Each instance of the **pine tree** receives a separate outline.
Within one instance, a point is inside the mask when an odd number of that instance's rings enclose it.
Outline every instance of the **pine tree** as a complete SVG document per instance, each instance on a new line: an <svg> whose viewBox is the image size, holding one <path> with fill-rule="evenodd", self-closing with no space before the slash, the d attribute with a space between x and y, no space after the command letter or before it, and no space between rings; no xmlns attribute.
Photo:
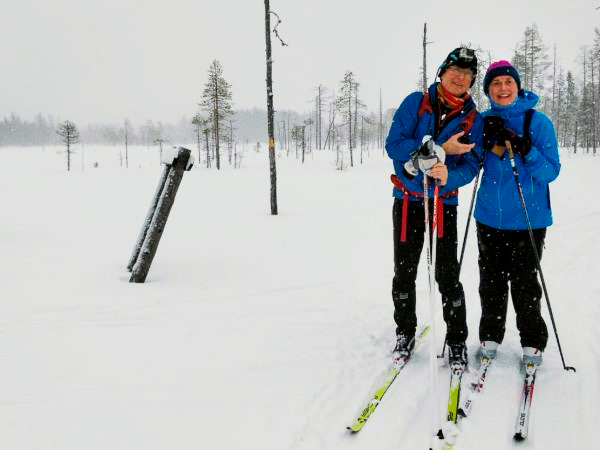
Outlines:
<svg viewBox="0 0 600 450"><path fill-rule="evenodd" d="M571 72L568 70L566 80L566 90L564 126L563 133L564 137L563 140L564 144L569 146L573 145L576 152L577 140L577 111L579 100L578 100L575 81Z"/></svg>
<svg viewBox="0 0 600 450"><path fill-rule="evenodd" d="M71 154L73 151L71 148L75 143L79 142L79 132L75 124L67 120L62 123L57 130L57 134L62 137L63 142L66 146L67 162L67 170L70 171L71 163Z"/></svg>
<svg viewBox="0 0 600 450"><path fill-rule="evenodd" d="M535 22L532 26L526 28L522 40L518 42L512 62L513 66L518 70L521 77L522 85L524 89L536 92L539 96L542 102L542 107L544 107L545 100L546 86L550 78L548 71L551 64L547 52L547 48L544 44Z"/></svg>
<svg viewBox="0 0 600 450"><path fill-rule="evenodd" d="M225 135L226 129L222 125L226 118L233 113L232 106L232 95L230 90L231 86L223 77L223 70L220 63L215 59L210 66L208 72L208 79L205 86L200 106L207 114L211 127L214 147L216 166L220 170L220 153L219 148L221 138Z"/></svg>
<svg viewBox="0 0 600 450"><path fill-rule="evenodd" d="M365 108L365 104L358 98L358 89L360 85L355 79L354 73L350 70L347 70L342 81L340 83L340 89L339 94L336 100L336 109L341 112L342 119L347 126L348 134L348 143L350 155L350 165L353 166L353 150L356 139L357 129L357 118L359 111Z"/></svg>

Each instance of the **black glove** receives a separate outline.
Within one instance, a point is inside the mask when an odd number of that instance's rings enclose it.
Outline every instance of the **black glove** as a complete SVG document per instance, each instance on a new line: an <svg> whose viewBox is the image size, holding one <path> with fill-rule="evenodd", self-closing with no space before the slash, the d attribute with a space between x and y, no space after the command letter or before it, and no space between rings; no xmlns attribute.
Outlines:
<svg viewBox="0 0 600 450"><path fill-rule="evenodd" d="M483 146L484 150L491 150L496 143L503 146L504 142L500 139L502 134L504 130L504 121L501 117L495 116L487 116L484 118L483 135Z"/></svg>
<svg viewBox="0 0 600 450"><path fill-rule="evenodd" d="M465 130L461 128L460 128L456 131L459 132L464 132L463 137L462 135L459 139L458 137L458 142L462 143L463 144L469 144L471 143L469 137L469 132L465 132Z"/></svg>
<svg viewBox="0 0 600 450"><path fill-rule="evenodd" d="M510 141L512 149L515 154L520 154L522 158L527 155L530 149L531 145L531 141L529 136L523 137L519 136L512 130L508 128L505 128L502 133L502 140L503 142L507 140Z"/></svg>

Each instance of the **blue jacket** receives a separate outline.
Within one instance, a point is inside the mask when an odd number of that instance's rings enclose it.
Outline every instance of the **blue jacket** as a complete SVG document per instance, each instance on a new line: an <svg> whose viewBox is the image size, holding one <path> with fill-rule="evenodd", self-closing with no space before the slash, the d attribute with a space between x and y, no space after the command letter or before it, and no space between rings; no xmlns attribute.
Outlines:
<svg viewBox="0 0 600 450"><path fill-rule="evenodd" d="M475 109L475 104L471 98L466 102L460 114L451 120L440 130L434 130L435 120L434 114L425 111L422 116L418 117L418 113L424 94L420 92L415 92L406 97L396 112L386 142L386 150L394 165L395 174L410 192L423 192L423 176L421 172L411 180L402 173L404 164L410 159L411 154L421 146L423 137L427 135L433 136L436 143L440 145L447 141L450 137L460 131L459 127L466 114ZM470 182L477 172L477 163L476 158L466 158L462 156L453 156L447 155L445 162L448 167L448 177L447 184L440 188L440 196ZM480 114L476 113L475 120L468 136L470 142L477 142L481 135L483 122ZM437 101L437 82L429 86L429 96L431 104L435 105ZM447 199L445 203L454 205L458 204L458 197L454 196ZM394 188L393 196L401 199L403 195L398 189ZM433 197L434 184L430 182L429 197ZM422 201L422 199L411 195L410 201Z"/></svg>
<svg viewBox="0 0 600 450"><path fill-rule="evenodd" d="M530 129L531 147L524 159L517 153L514 158L532 229L544 228L552 224L552 218L549 188L548 184L558 176L560 168L557 140L552 122L545 114L536 111L531 118ZM483 173L475 207L474 216L478 222L494 228L506 230L527 230L527 223L507 152L502 158L490 152L484 152ZM534 108L538 101L538 96L531 92L525 91L520 93L515 103L507 108L492 104L491 108L483 113L483 117L491 115L503 117L506 126L522 136L526 110Z"/></svg>

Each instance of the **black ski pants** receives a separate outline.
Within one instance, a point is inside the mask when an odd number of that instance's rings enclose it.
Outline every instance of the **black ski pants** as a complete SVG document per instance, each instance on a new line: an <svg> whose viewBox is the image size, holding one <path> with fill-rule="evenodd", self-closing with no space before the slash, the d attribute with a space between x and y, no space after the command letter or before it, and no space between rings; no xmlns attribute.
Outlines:
<svg viewBox="0 0 600 450"><path fill-rule="evenodd" d="M501 344L504 337L507 312L509 285L516 316L517 328L520 334L521 345L538 348L544 351L548 338L548 331L541 314L541 302L542 291L537 275L537 265L528 230L501 230L477 223L477 230L479 253L480 284L479 289L482 312L479 330L480 341L490 340ZM534 240L539 257L541 258L546 232L544 228L533 230Z"/></svg>
<svg viewBox="0 0 600 450"><path fill-rule="evenodd" d="M393 208L394 249L394 276L392 286L392 296L394 304L394 319L397 327L395 332L411 337L415 335L417 324L415 283L419 261L424 242L425 231L423 202L409 202L406 224L406 242L401 242L402 212L403 200L395 198ZM437 240L435 277L442 297L443 316L447 326L447 339L450 344L465 342L468 332L466 321L466 308L463 288L459 280L459 268L457 258L457 206L443 204L443 237ZM433 211L433 199L429 200L429 213L431 219Z"/></svg>

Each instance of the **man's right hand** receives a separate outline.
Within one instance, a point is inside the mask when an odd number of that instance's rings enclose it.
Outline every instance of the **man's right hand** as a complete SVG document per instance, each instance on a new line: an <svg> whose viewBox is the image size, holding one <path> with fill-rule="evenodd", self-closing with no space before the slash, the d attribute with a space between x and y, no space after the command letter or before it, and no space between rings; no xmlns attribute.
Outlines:
<svg viewBox="0 0 600 450"><path fill-rule="evenodd" d="M449 138L442 146L442 147L447 155L459 155L470 152L475 146L475 144L462 144L459 140L465 133L464 131L460 131Z"/></svg>

